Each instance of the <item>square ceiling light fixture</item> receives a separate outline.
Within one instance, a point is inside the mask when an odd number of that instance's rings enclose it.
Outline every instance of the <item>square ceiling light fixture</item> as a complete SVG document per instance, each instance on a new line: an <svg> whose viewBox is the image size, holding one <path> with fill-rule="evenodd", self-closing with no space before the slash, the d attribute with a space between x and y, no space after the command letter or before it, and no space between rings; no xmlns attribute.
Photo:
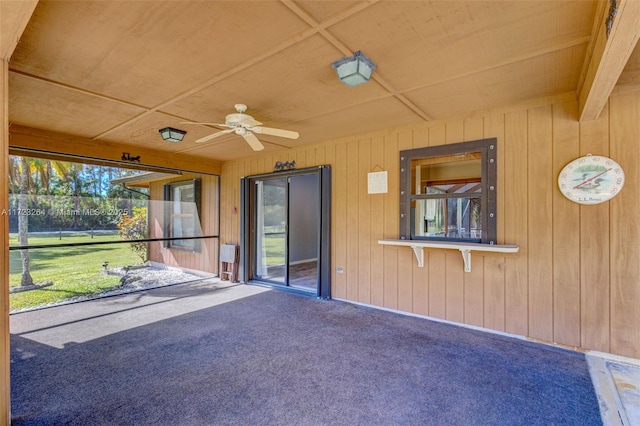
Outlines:
<svg viewBox="0 0 640 426"><path fill-rule="evenodd" d="M165 127L167 128L160 129L159 132L164 140L170 142L179 142L183 141L184 135L188 132L170 127Z"/></svg>
<svg viewBox="0 0 640 426"><path fill-rule="evenodd" d="M370 79L372 72L376 69L376 65L365 55L360 51L356 51L353 56L345 57L338 60L332 63L332 66L336 71L341 81L350 87L353 87L365 83Z"/></svg>

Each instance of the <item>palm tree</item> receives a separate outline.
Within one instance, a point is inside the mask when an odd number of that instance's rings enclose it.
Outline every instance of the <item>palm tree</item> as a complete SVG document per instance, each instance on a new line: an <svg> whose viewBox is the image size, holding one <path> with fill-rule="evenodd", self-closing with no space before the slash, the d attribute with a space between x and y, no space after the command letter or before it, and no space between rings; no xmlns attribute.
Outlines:
<svg viewBox="0 0 640 426"><path fill-rule="evenodd" d="M20 186L20 162L19 157L9 156L9 193L18 193Z"/></svg>
<svg viewBox="0 0 640 426"><path fill-rule="evenodd" d="M34 175L32 178L34 186L34 194L40 194L51 195L51 179L52 169L51 162L47 160L35 158L30 159L31 170Z"/></svg>
<svg viewBox="0 0 640 426"><path fill-rule="evenodd" d="M30 175L30 168L29 159L25 157L21 157L20 162L21 169L20 192L18 199L18 214L19 246L28 246L28 214L23 214L28 208L28 198ZM33 280L30 273L30 263L29 252L26 248L20 251L22 268L21 286L29 286L33 285Z"/></svg>
<svg viewBox="0 0 640 426"><path fill-rule="evenodd" d="M42 191L47 194L50 194L50 183L51 169L50 162L44 160L25 157L15 157L11 156L9 162L9 182L11 192L18 192L18 230L19 246L28 246L29 217L25 212L29 207L28 198L30 193L36 193ZM22 270L21 281L21 286L28 286L33 285L33 280L30 273L30 255L28 249L20 250Z"/></svg>

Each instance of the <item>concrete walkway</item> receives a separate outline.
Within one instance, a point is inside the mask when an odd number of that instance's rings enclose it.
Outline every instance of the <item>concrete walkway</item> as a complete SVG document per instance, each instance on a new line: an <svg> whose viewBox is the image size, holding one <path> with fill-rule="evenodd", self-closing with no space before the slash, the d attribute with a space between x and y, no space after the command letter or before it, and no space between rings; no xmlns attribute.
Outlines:
<svg viewBox="0 0 640 426"><path fill-rule="evenodd" d="M598 399L603 423L608 426L640 426L640 360L619 357L604 353L594 351L587 353L586 357L594 386Z"/></svg>

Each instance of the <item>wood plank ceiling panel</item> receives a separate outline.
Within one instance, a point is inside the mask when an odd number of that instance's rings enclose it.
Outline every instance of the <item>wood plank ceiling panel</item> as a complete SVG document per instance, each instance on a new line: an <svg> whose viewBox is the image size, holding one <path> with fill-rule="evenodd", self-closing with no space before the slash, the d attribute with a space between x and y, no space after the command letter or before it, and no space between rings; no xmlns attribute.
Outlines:
<svg viewBox="0 0 640 426"><path fill-rule="evenodd" d="M380 2L358 14L330 27L329 31L354 49L362 49L379 67L377 72L399 91L430 84L509 62L510 58L522 56L526 52L534 52L579 40L589 37L595 13L596 2L535 2ZM378 18L385 15L384 21Z"/></svg>
<svg viewBox="0 0 640 426"><path fill-rule="evenodd" d="M224 138L216 139L209 143L197 144L187 141L182 144L183 152L190 155L207 157L208 158L215 158L221 161L232 160L236 158L248 157L256 153L250 149L250 146L239 136L234 135ZM266 139L261 137L260 139L263 143L265 149L259 152L262 156L276 152L280 152L282 157L286 156L287 150L283 151L283 147L278 145L272 144L266 141Z"/></svg>
<svg viewBox="0 0 640 426"><path fill-rule="evenodd" d="M340 107L358 104L390 95L376 83L349 88L337 79L331 63L343 55L320 35L314 35L262 61L186 98L167 106L163 110L174 115L193 117L196 121L223 122L227 114L234 112L233 105L237 103L245 103L250 108L246 111L267 126L282 125L331 112Z"/></svg>
<svg viewBox="0 0 640 426"><path fill-rule="evenodd" d="M185 147L180 143L163 142L159 133L159 129L166 127L171 127L188 130L185 139L194 140L207 135L218 130L203 127L201 132L197 132L195 128L187 128L181 124L179 119L159 112L154 112L145 115L128 126L121 127L100 138L100 140L115 142L126 141L137 146L169 152L181 152Z"/></svg>
<svg viewBox="0 0 640 426"><path fill-rule="evenodd" d="M349 9L361 2L355 1L325 1L319 2L316 0L303 0L295 2L318 21L324 21L329 19L332 17Z"/></svg>
<svg viewBox="0 0 640 426"><path fill-rule="evenodd" d="M10 122L24 126L50 130L55 132L66 133L89 138L117 124L121 121L144 112L141 108L85 93L15 73L10 73L9 77L10 91L9 90Z"/></svg>
<svg viewBox="0 0 640 426"><path fill-rule="evenodd" d="M36 9L32 20L14 55L11 68L142 105L154 106L260 53L264 48L290 38L305 29L306 25L286 7L277 2L41 2Z"/></svg>
<svg viewBox="0 0 640 426"><path fill-rule="evenodd" d="M304 142L309 143L321 142L326 139L331 140L365 133L376 130L385 129L423 122L417 115L408 113L405 105L397 99L389 97L369 102L364 106L354 106L343 109L338 109L330 113L321 116L310 118L299 124L301 133L306 134Z"/></svg>
<svg viewBox="0 0 640 426"><path fill-rule="evenodd" d="M180 121L221 122L237 102L249 105L249 113L269 127L292 128L302 135L297 141L261 136L267 150L291 147L485 109L508 103L577 90L576 74L580 71L596 12L597 1L445 2L328 1L283 0L254 2L39 2L10 63L11 83L10 120L26 126L124 144L170 152L200 154L209 158L230 159L245 155L244 151L229 152L228 146L246 147L233 136L194 146L192 141L216 130L212 127L189 127L184 144L160 145L157 130L167 125L184 128ZM361 49L379 65L370 83L350 89L338 81L330 62Z"/></svg>
<svg viewBox="0 0 640 426"><path fill-rule="evenodd" d="M575 91L580 71L580 65L586 49L586 43L563 51L556 52L475 74L405 93L408 98L436 118L442 118L461 114L470 110L479 110L498 105L505 105L539 97L557 95Z"/></svg>

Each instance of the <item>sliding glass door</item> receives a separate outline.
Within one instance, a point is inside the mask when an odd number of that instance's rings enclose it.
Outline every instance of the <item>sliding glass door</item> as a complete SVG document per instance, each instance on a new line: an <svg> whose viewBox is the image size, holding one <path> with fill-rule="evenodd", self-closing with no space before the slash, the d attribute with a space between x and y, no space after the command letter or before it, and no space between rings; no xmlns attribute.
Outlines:
<svg viewBox="0 0 640 426"><path fill-rule="evenodd" d="M324 166L319 168L276 173L245 178L243 180L243 206L242 239L245 243L241 255L243 272L249 281L259 281L313 293L321 297L329 297L329 256L330 168Z"/></svg>
<svg viewBox="0 0 640 426"><path fill-rule="evenodd" d="M287 275L287 186L286 178L273 178L275 179L256 180L255 185L255 204L256 208L255 221L255 278L285 284Z"/></svg>

